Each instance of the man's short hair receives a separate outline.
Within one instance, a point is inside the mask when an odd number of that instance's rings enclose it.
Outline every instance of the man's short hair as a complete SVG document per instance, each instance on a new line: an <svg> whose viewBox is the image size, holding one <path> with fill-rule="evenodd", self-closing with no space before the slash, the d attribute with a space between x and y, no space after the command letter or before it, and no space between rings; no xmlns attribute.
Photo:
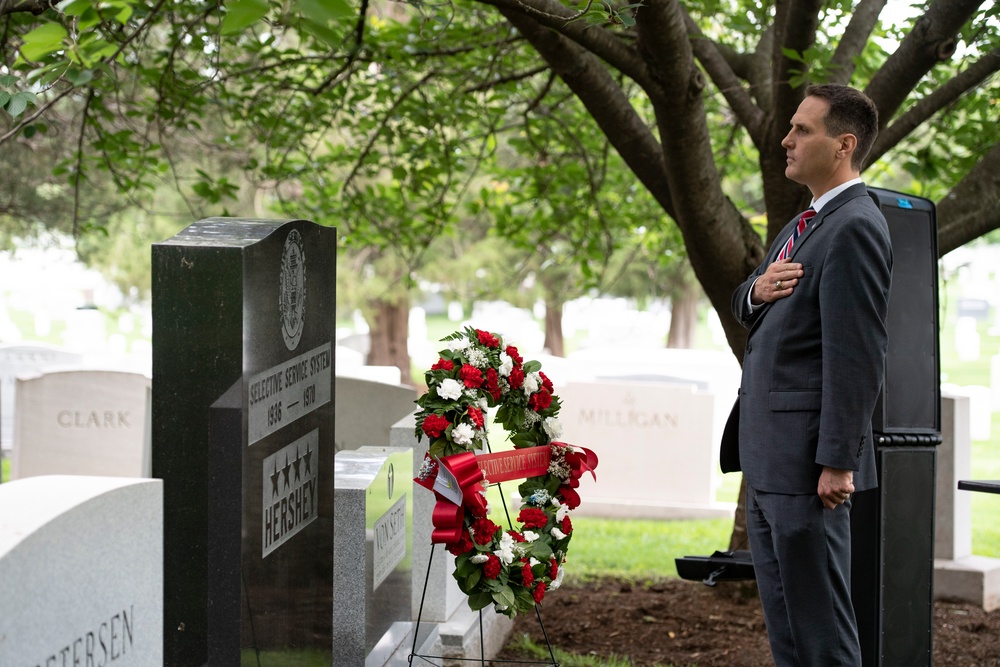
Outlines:
<svg viewBox="0 0 1000 667"><path fill-rule="evenodd" d="M848 86L836 84L817 84L809 87L806 91L806 96L815 96L828 101L829 107L824 120L828 136L836 136L847 133L853 134L857 139L857 146L853 154L851 162L853 168L860 172L864 161L868 154L878 133L878 111L873 101L862 92Z"/></svg>

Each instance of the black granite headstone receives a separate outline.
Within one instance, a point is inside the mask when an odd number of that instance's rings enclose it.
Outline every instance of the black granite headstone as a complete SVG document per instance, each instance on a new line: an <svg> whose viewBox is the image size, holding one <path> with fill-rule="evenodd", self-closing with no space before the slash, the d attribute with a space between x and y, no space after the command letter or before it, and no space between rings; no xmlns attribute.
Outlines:
<svg viewBox="0 0 1000 667"><path fill-rule="evenodd" d="M336 230L303 220L281 221L210 218L196 223L173 238L153 246L153 383L152 414L153 476L164 480L164 664L168 666L237 665L331 664L332 659L334 396Z"/></svg>

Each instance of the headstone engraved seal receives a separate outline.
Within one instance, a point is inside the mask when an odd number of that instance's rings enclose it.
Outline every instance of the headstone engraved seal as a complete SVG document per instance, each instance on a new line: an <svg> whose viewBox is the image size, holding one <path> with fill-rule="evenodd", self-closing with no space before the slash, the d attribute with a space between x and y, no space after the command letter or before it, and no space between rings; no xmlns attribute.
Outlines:
<svg viewBox="0 0 1000 667"><path fill-rule="evenodd" d="M285 344L290 351L296 348L301 338L304 327L306 289L305 258L301 236L298 230L293 229L289 233L284 245L281 262L279 300L279 306L282 334Z"/></svg>

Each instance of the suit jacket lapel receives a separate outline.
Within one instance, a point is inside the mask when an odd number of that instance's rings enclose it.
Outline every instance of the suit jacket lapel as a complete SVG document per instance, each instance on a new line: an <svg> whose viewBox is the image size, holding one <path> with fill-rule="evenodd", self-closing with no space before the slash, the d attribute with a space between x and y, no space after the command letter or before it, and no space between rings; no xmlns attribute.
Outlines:
<svg viewBox="0 0 1000 667"><path fill-rule="evenodd" d="M803 233L796 241L793 246L790 258L793 258L798 251L811 236L814 231L821 226L827 217L847 202L859 196L868 196L866 185L858 184L850 187L825 205L812 219ZM801 213L788 223L777 238L781 241L774 244L768 257L768 263L773 263L790 235ZM759 314L751 325L748 336L752 336L769 309L772 303L764 303Z"/></svg>
<svg viewBox="0 0 1000 667"><path fill-rule="evenodd" d="M859 196L867 196L867 188L862 184L856 184L838 195L824 206L810 221L802 235L798 238L793 246L790 258L794 258L795 255L802 246L812 236L813 232L821 226L827 217L838 209L847 202Z"/></svg>

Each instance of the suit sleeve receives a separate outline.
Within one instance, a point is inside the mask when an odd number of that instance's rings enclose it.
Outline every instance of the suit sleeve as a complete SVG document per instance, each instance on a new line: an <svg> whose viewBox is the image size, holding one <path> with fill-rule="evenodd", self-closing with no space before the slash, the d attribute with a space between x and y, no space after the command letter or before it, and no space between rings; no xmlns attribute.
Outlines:
<svg viewBox="0 0 1000 667"><path fill-rule="evenodd" d="M762 264L735 290L732 298L731 307L734 317L745 327L749 329L755 319L761 312L762 308L757 308L751 313L748 303L749 299L749 293L758 277L763 273L764 269Z"/></svg>
<svg viewBox="0 0 1000 667"><path fill-rule="evenodd" d="M820 299L823 377L822 386L822 406L816 458L816 464L842 469L858 470L860 455L884 377L884 364L887 347L886 318L891 278L892 256L887 227L880 213L874 210L864 215L835 223L839 227L829 246L820 286Z"/></svg>

